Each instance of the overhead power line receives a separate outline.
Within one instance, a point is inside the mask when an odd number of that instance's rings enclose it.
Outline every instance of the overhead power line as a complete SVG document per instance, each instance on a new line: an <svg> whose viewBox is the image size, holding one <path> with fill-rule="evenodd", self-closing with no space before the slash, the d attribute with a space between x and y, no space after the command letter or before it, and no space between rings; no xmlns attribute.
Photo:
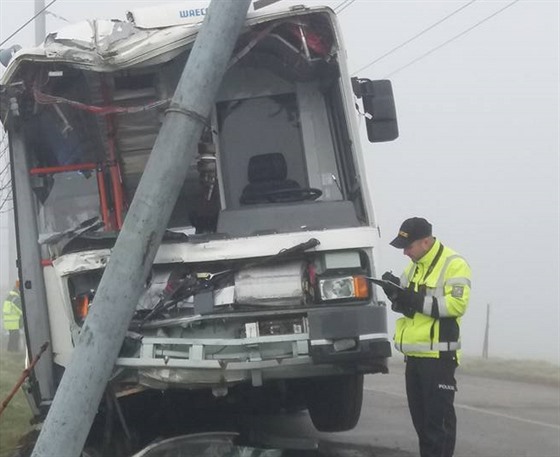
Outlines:
<svg viewBox="0 0 560 457"><path fill-rule="evenodd" d="M11 206L6 207L8 208L2 209L0 210L0 214L8 213L14 210L13 205Z"/></svg>
<svg viewBox="0 0 560 457"><path fill-rule="evenodd" d="M334 9L332 10L336 11L340 8L345 4L349 2L351 0L343 0L342 2L332 8Z"/></svg>
<svg viewBox="0 0 560 457"><path fill-rule="evenodd" d="M11 194L11 188L10 190L2 200L0 203L0 212L2 209L6 210L2 212L5 212L9 211L12 209L6 209L8 203L12 201Z"/></svg>
<svg viewBox="0 0 560 457"><path fill-rule="evenodd" d="M357 0L345 0L334 8L335 12L338 14L339 14L347 8Z"/></svg>
<svg viewBox="0 0 560 457"><path fill-rule="evenodd" d="M47 11L44 13L53 16L55 18L63 21L69 23L70 21L64 17L56 14L49 11Z"/></svg>
<svg viewBox="0 0 560 457"><path fill-rule="evenodd" d="M473 0L468 3L462 6L418 33L375 59L364 66L352 74L352 77L364 70L400 49L429 31L450 18L464 9L476 2L478 0Z"/></svg>
<svg viewBox="0 0 560 457"><path fill-rule="evenodd" d="M10 165L10 164L8 161L0 171L0 176L4 174Z"/></svg>
<svg viewBox="0 0 560 457"><path fill-rule="evenodd" d="M0 43L0 47L4 44L14 36L18 33L41 14L53 4L58 0L52 0L51 2L37 13L30 19L27 21L14 32L4 40Z"/></svg>
<svg viewBox="0 0 560 457"><path fill-rule="evenodd" d="M11 184L11 180L8 180L5 184L1 184L0 187L0 195L5 191L11 189L12 185Z"/></svg>
<svg viewBox="0 0 560 457"><path fill-rule="evenodd" d="M494 13L486 17L472 26L460 33L454 36L438 46L430 50L406 64L400 67L387 75L386 75L385 79L397 73L419 61L438 50L455 40L465 35L480 25L501 13L512 6L521 0L514 0L505 6Z"/></svg>

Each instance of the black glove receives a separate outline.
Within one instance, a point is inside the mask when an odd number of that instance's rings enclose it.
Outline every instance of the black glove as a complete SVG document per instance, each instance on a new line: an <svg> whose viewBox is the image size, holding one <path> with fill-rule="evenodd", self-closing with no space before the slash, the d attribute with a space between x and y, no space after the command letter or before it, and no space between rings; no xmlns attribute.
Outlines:
<svg viewBox="0 0 560 457"><path fill-rule="evenodd" d="M400 286L400 279L396 276L394 275L390 272L385 272L381 277L382 280L388 281Z"/></svg>
<svg viewBox="0 0 560 457"><path fill-rule="evenodd" d="M382 287L386 295L391 301L395 300L399 290L398 288L387 285L383 285ZM386 281L390 282L400 287L400 279L394 275L390 272L385 272L381 278Z"/></svg>
<svg viewBox="0 0 560 457"><path fill-rule="evenodd" d="M410 309L416 312L422 312L424 304L424 294L419 293L409 289L402 289L397 292L396 301L402 309Z"/></svg>
<svg viewBox="0 0 560 457"><path fill-rule="evenodd" d="M396 312L400 313L406 316L406 317L413 318L415 311L414 309L401 305L398 301L394 301L391 305L391 309Z"/></svg>

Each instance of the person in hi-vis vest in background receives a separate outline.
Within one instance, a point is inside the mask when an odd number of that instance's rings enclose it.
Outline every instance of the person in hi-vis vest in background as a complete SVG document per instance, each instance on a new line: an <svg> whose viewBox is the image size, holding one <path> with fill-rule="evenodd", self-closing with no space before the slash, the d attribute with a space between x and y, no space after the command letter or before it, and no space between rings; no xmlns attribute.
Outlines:
<svg viewBox="0 0 560 457"><path fill-rule="evenodd" d="M403 221L397 237L389 244L403 251L412 261L399 278L387 271L381 278L389 282L383 288L392 304L392 310L403 315L396 321L394 340L395 348L405 355L406 367L405 376L407 397L413 424L418 436L421 457L451 457L454 451L456 436L456 419L454 407L454 400L456 389L455 371L459 360L460 338L460 319L465 312L469 301L471 286L471 270L465 259L446 246L432 235L432 225L424 218L414 217ZM391 287L391 282L401 287Z"/></svg>
<svg viewBox="0 0 560 457"><path fill-rule="evenodd" d="M20 296L19 281L16 281L15 287L11 290L3 303L3 324L4 330L8 331L9 334L7 350L12 352L16 352L20 350L20 330L22 327L22 316L23 316Z"/></svg>

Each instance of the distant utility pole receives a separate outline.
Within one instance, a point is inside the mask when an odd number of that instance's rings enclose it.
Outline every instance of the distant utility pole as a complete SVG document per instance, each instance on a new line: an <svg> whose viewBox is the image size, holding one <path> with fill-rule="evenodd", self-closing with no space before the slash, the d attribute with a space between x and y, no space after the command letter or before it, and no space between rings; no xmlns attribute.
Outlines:
<svg viewBox="0 0 560 457"><path fill-rule="evenodd" d="M489 336L489 331L490 309L490 304L487 304L486 323L485 329L485 333L483 345L482 357L485 359L488 359Z"/></svg>
<svg viewBox="0 0 560 457"><path fill-rule="evenodd" d="M5 252L7 252L7 274L6 279L10 288L13 286L17 277L17 262L16 241L15 224L14 220L15 214L13 210L7 212L6 216L7 222L7 248ZM45 0L35 0L34 5L34 9L36 17L34 21L34 27L35 33L34 40L36 45L40 44L44 41L46 34L46 13L37 14L45 8ZM12 201L14 200L12 196Z"/></svg>
<svg viewBox="0 0 560 457"><path fill-rule="evenodd" d="M16 266L17 260L16 243L15 224L14 220L15 214L13 210L7 213L6 217L8 221L7 228L7 254L8 261L7 274L8 285L13 288L17 274L17 270ZM46 17L45 12L37 14L45 8L45 4L44 0L35 0L34 8L36 17L34 21L35 31L35 35L34 40L36 45L40 44L44 41L46 34ZM14 201L13 196L11 201Z"/></svg>
<svg viewBox="0 0 560 457"><path fill-rule="evenodd" d="M46 16L45 12L38 14L45 9L45 0L35 0L35 15L37 15L34 21L35 31L35 44L37 45L41 44L44 40L46 36Z"/></svg>
<svg viewBox="0 0 560 457"><path fill-rule="evenodd" d="M245 22L250 0L221 1L212 0L205 19L192 49L141 179L95 296L70 362L65 371L31 457L78 457L81 453L130 323L143 290L170 216L196 150L203 129L206 124L238 36Z"/></svg>

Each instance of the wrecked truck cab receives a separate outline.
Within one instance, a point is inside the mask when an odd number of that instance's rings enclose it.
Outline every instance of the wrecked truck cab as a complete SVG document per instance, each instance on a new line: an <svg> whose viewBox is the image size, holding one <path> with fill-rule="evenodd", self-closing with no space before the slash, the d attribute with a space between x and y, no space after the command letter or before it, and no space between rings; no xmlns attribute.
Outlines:
<svg viewBox="0 0 560 457"><path fill-rule="evenodd" d="M286 408L291 401L308 407L315 426L324 432L354 428L360 413L364 374L386 372L390 353L385 308L366 278L375 275L375 242L378 237L358 134L353 97L363 98L370 141L390 141L398 135L390 86L385 81L379 98L379 86L364 79L350 83L336 17L330 8L314 7L251 13L236 47L199 145L197 158L187 166L188 172L115 367L111 387L121 399L152 390L180 389L186 392L211 391L214 396L274 403L259 393L269 389L284 393L273 401ZM164 22L139 13L130 13L128 21L86 21L49 36L41 48L16 53L2 80L2 118L9 135L26 331L31 356L46 339L51 342L52 352L34 372L28 392L39 411L45 413L94 299L96 290L148 159L202 19L195 15Z"/></svg>

